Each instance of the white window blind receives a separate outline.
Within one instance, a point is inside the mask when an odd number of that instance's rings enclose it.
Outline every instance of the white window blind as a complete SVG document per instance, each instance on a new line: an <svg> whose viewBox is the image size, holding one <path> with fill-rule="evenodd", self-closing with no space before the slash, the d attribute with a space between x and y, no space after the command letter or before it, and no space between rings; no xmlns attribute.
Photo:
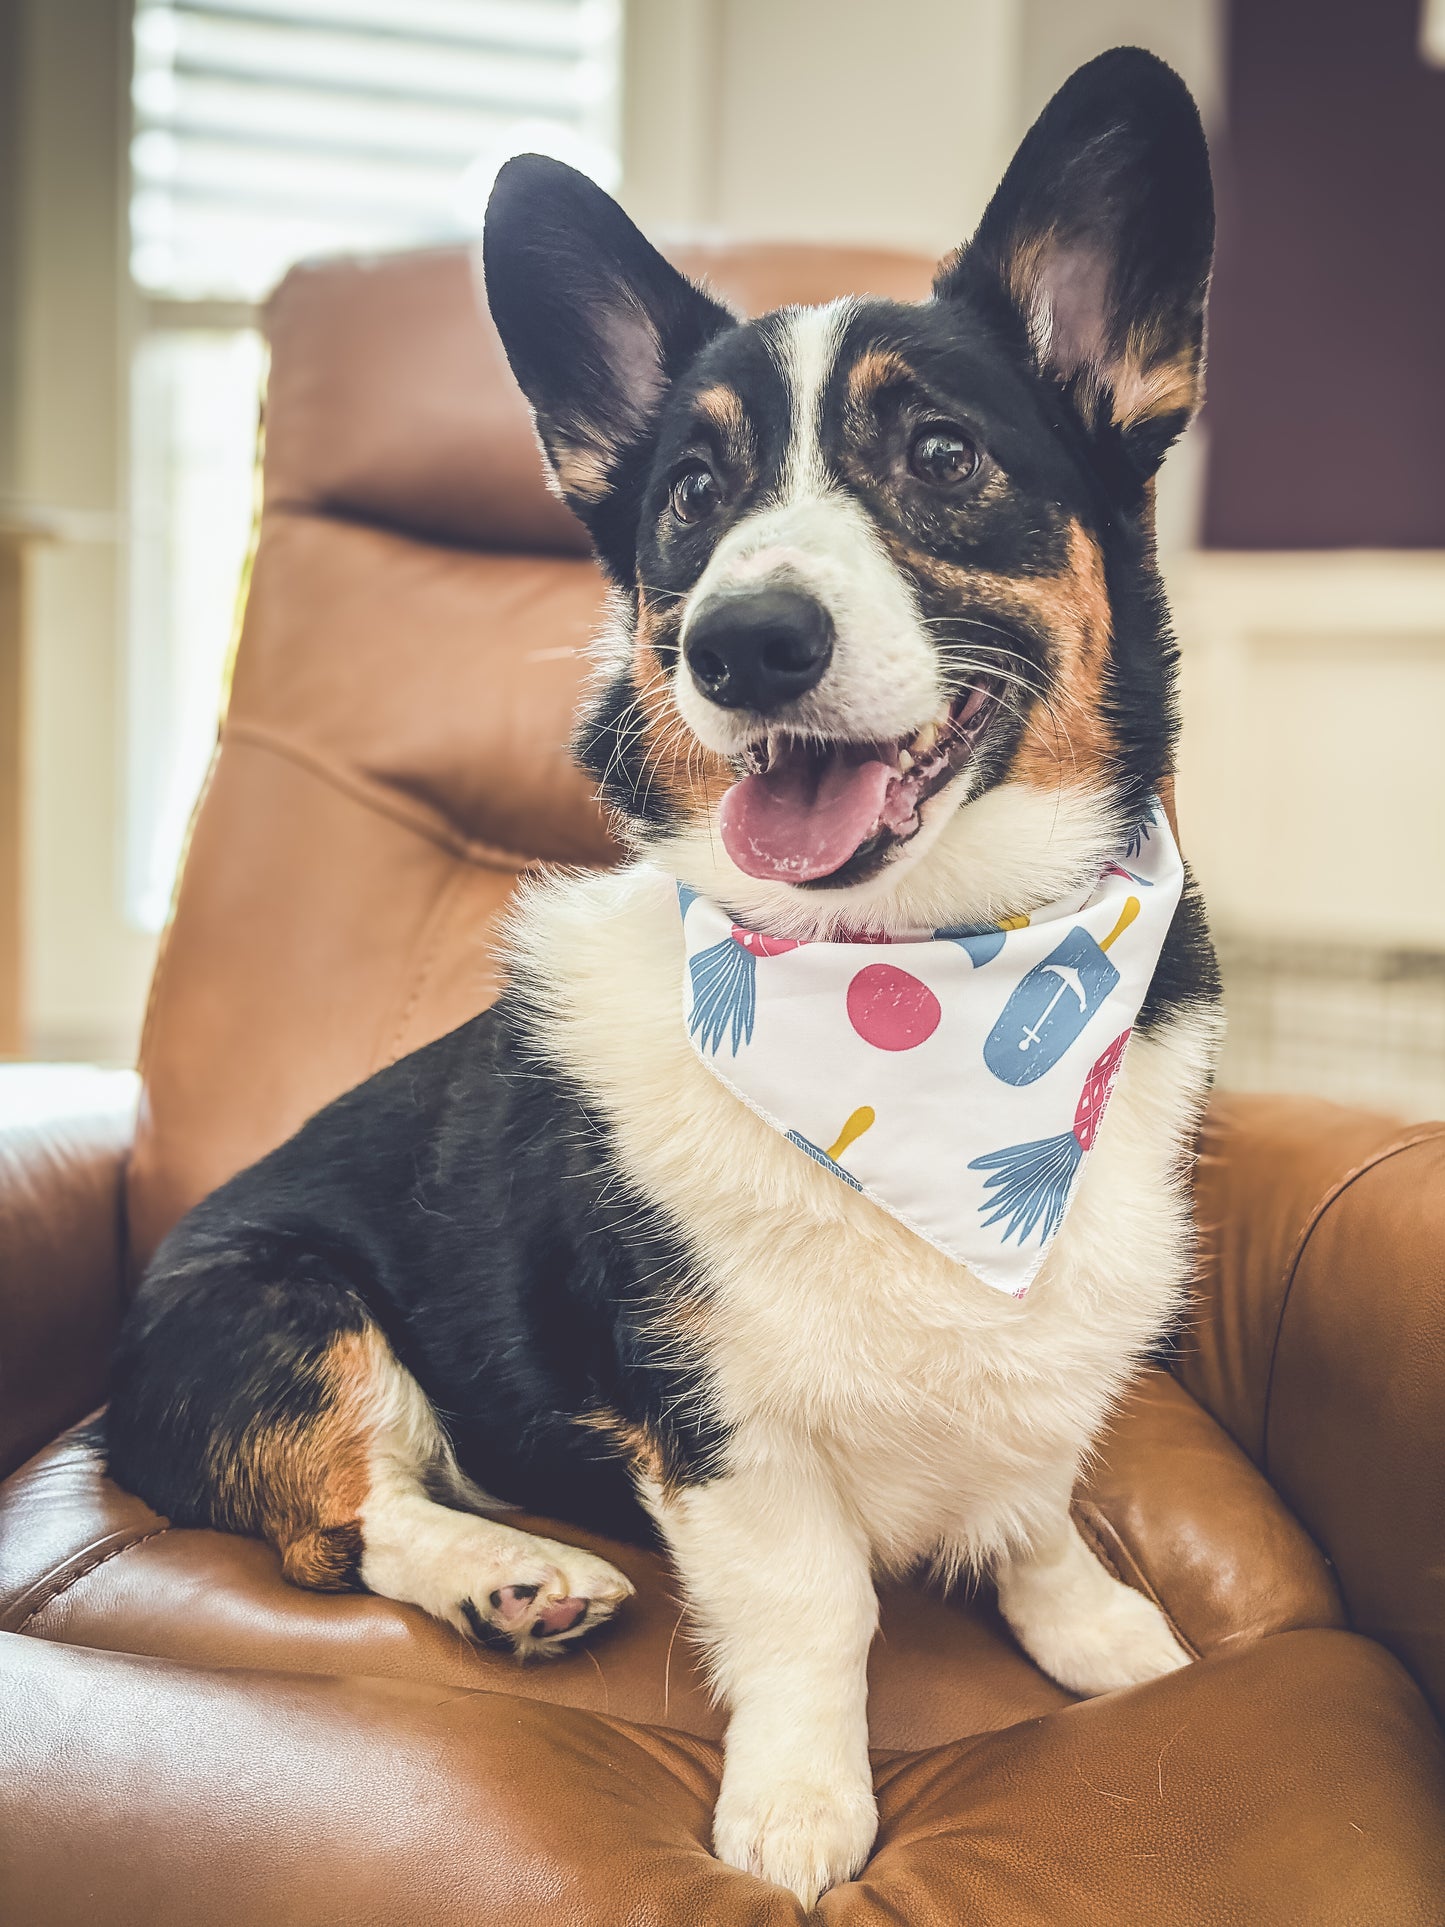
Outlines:
<svg viewBox="0 0 1445 1927"><path fill-rule="evenodd" d="M185 828L212 746L252 512L255 435L263 356L252 307L294 261L311 254L392 249L475 236L496 169L509 154L531 148L570 161L610 188L618 178L620 0L135 0L131 228L131 274L144 298L132 367L126 894L131 920L155 929L165 916Z"/></svg>
<svg viewBox="0 0 1445 1927"><path fill-rule="evenodd" d="M382 249L475 233L495 171L508 154L528 148L553 153L614 187L617 168L618 0L136 0L131 272L143 291L174 298L255 300L293 260L315 252Z"/></svg>

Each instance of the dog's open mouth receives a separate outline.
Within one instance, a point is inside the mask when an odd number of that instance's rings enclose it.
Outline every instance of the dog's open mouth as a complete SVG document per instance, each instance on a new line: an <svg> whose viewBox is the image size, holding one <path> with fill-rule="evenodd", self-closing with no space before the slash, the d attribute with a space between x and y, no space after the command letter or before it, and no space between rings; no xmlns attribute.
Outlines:
<svg viewBox="0 0 1445 1927"><path fill-rule="evenodd" d="M910 738L890 744L864 741L823 742L772 732L747 748L742 758L746 773L723 795L718 828L730 858L749 876L798 884L831 877L865 853L884 852L890 844L905 842L920 829L920 806L962 770L982 737L996 708L996 690L986 681L961 691L941 714Z"/></svg>

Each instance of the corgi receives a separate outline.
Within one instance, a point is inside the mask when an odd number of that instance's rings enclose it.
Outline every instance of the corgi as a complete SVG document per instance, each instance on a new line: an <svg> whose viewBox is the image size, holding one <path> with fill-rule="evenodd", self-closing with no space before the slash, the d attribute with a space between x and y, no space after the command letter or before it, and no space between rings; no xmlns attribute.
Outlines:
<svg viewBox="0 0 1445 1927"><path fill-rule="evenodd" d="M1130 1376L1181 1315L1191 1270L1190 1153L1220 1038L1219 982L1202 901L1186 870L1085 1165L1025 1298L997 1289L811 1147L738 1098L689 1036L680 905L702 898L762 946L886 944L909 933L1012 928L1097 880L1172 776L1177 664L1152 540L1155 472L1199 405L1214 215L1199 114L1179 78L1146 52L1118 48L1075 73L1029 131L972 239L944 262L922 304L856 298L744 320L672 268L601 189L557 161L524 155L501 169L488 210L482 257L491 312L534 420L551 483L587 528L613 595L575 742L633 854L616 872L554 875L523 890L509 926L507 986L494 1007L347 1093L192 1211L163 1242L128 1313L115 1369L107 1448L114 1477L178 1523L264 1536L298 1586L370 1589L525 1658L561 1655L625 1606L631 1583L606 1561L506 1523L507 1504L667 1546L729 1721L713 1848L808 1904L863 1866L876 1834L865 1685L879 1573L990 1574L1013 1635L1046 1673L1080 1695L1141 1683L1188 1663L1163 1614L1095 1561L1069 1516L1075 1477ZM933 1052L929 1101L987 1114L987 1073Z"/></svg>

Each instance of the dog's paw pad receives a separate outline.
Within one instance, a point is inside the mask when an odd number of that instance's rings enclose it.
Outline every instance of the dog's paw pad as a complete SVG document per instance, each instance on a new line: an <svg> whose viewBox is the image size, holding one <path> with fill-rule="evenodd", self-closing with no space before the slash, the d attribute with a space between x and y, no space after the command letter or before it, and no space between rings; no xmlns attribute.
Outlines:
<svg viewBox="0 0 1445 1927"><path fill-rule="evenodd" d="M546 1601L533 1620L531 1631L533 1637L557 1637L576 1628L588 1612L592 1602L583 1597L564 1597Z"/></svg>
<svg viewBox="0 0 1445 1927"><path fill-rule="evenodd" d="M507 1629L520 1625L526 1617L529 1605L537 1598L540 1587L536 1584L517 1584L494 1589L489 1596L489 1605L499 1624Z"/></svg>
<svg viewBox="0 0 1445 1927"><path fill-rule="evenodd" d="M565 1563L547 1569L540 1578L516 1578L459 1601L459 1614L472 1639L492 1649L512 1651L524 1658L558 1653L609 1619L634 1589L622 1574L602 1560L558 1546Z"/></svg>

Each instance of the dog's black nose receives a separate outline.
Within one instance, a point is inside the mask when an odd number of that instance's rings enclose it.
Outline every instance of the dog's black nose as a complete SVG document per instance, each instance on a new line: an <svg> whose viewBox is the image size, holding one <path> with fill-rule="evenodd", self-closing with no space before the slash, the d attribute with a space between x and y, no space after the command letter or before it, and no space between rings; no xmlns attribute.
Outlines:
<svg viewBox="0 0 1445 1927"><path fill-rule="evenodd" d="M692 677L703 694L722 707L749 709L764 715L775 712L819 683L828 665L833 649L833 627L827 612L814 598L799 590L780 586L718 594L703 605L688 626L683 652Z"/></svg>

